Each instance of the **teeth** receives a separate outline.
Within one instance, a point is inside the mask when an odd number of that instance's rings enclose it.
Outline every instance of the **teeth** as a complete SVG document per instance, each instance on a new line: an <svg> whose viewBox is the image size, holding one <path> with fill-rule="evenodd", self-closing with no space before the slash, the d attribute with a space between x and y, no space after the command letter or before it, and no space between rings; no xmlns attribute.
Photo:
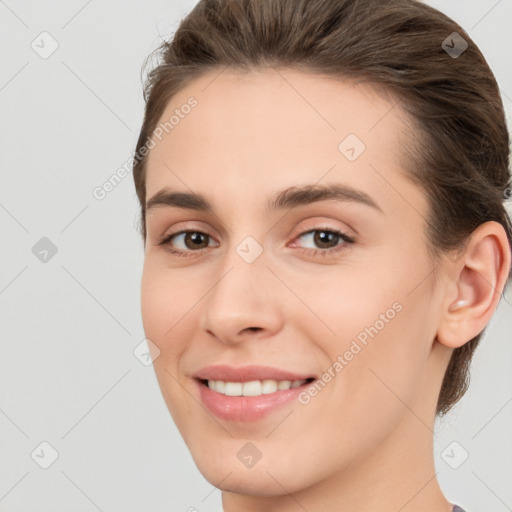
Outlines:
<svg viewBox="0 0 512 512"><path fill-rule="evenodd" d="M285 390L290 388L292 383L292 381L286 380L284 381L280 381L278 384L277 389L280 390Z"/></svg>
<svg viewBox="0 0 512 512"><path fill-rule="evenodd" d="M227 382L226 381L225 386L224 394L230 396L239 396L243 395L243 383L239 383L239 382L235 383Z"/></svg>
<svg viewBox="0 0 512 512"><path fill-rule="evenodd" d="M260 381L251 381L249 382L244 382L242 388L242 392L243 396L258 396L262 394L262 382Z"/></svg>
<svg viewBox="0 0 512 512"><path fill-rule="evenodd" d="M306 383L306 380L301 380L291 381L287 380L283 381L278 381L270 379L262 381L258 380L246 382L231 382L208 380L208 387L214 391L229 396L259 396L263 394L268 394L283 390L287 390L291 388L296 388Z"/></svg>
<svg viewBox="0 0 512 512"><path fill-rule="evenodd" d="M225 382L223 381L210 381L216 384L214 390L218 392L223 393L225 392Z"/></svg>
<svg viewBox="0 0 512 512"><path fill-rule="evenodd" d="M268 394L276 392L278 389L278 382L274 380L263 380L261 386L261 390L262 394ZM244 390L245 388L245 383L244 385ZM289 389L287 388L282 388L285 389Z"/></svg>

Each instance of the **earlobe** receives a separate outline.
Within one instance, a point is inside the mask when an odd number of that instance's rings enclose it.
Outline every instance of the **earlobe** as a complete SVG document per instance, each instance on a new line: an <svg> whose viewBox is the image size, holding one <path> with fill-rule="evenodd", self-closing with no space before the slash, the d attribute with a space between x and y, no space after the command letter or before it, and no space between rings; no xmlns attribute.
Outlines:
<svg viewBox="0 0 512 512"><path fill-rule="evenodd" d="M446 303L441 312L441 319L436 338L440 343L451 348L458 348L481 333L490 320L497 307L509 273L511 257L509 244L504 228L498 223L490 221L479 226L472 234L466 248L453 264L453 268L448 272L453 278L450 296L446 296ZM456 291L455 298L453 292L454 287Z"/></svg>

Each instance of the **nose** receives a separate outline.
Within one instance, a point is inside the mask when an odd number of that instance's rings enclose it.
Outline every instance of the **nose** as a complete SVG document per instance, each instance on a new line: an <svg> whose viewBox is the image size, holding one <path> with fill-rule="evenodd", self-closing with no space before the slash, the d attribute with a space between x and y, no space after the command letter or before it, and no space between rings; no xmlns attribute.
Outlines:
<svg viewBox="0 0 512 512"><path fill-rule="evenodd" d="M204 300L201 316L201 328L222 343L233 345L249 339L268 337L279 331L282 326L282 312L279 297L283 290L279 290L278 282L272 272L267 268L266 259L262 253L253 263L247 263L236 254L223 266L222 273L217 273L213 281L213 287Z"/></svg>

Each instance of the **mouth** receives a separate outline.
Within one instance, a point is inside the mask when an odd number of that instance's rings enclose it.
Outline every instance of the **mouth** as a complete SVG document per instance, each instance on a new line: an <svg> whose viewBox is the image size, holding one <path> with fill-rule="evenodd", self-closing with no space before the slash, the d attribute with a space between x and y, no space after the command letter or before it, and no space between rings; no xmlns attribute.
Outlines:
<svg viewBox="0 0 512 512"><path fill-rule="evenodd" d="M286 391L292 389L296 389L307 385L315 380L314 376L306 379L294 380L277 380L273 379L255 380L240 382L233 382L221 380L205 379L197 379L201 384L216 393L231 397L256 397L264 395L271 395L281 391Z"/></svg>
<svg viewBox="0 0 512 512"><path fill-rule="evenodd" d="M251 365L242 367L233 367L226 365L214 365L202 369L193 376L201 402L210 413L222 420L240 422L257 422L273 412L279 410L296 402L299 395L318 378L314 376L266 366Z"/></svg>

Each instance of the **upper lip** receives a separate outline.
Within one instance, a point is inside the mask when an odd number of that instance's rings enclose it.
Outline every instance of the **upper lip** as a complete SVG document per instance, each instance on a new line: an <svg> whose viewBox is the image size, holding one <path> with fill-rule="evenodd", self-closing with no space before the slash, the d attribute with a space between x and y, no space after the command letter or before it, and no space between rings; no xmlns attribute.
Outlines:
<svg viewBox="0 0 512 512"><path fill-rule="evenodd" d="M195 378L203 380L219 380L229 382L245 382L257 380L276 380L280 381L287 380L293 381L300 380L306 380L314 377L310 375L294 373L289 371L267 366L251 365L240 367L234 367L226 365L215 365L204 367L194 374Z"/></svg>

